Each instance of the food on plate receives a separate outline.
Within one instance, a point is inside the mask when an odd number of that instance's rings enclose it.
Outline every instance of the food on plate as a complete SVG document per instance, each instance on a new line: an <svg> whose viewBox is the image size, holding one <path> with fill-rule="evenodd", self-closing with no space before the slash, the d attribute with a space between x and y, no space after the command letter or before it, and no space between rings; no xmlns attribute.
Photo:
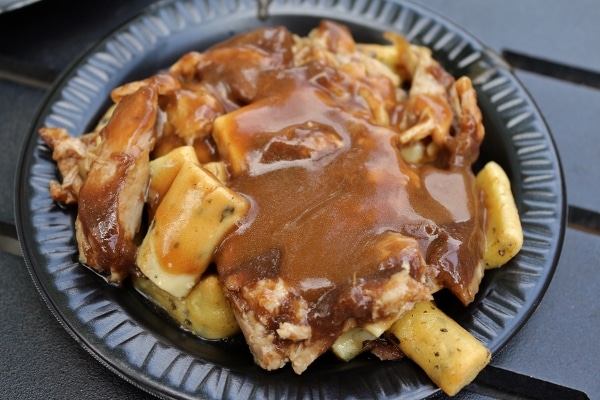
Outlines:
<svg viewBox="0 0 600 400"><path fill-rule="evenodd" d="M473 380L476 376L489 362L491 355L488 349L453 320L440 311L433 302L425 301L416 304L414 308L406 313L391 326L387 334L391 341L396 343L403 352L420 366L434 382L447 394L454 395Z"/></svg>
<svg viewBox="0 0 600 400"><path fill-rule="evenodd" d="M315 359L330 349L344 360L366 350L388 360L402 355L392 337L409 330L410 311L422 304L431 306L432 294L441 289L450 290L465 306L474 300L486 265L504 263L520 249L518 214L506 181L499 192L492 188L502 178L497 168L476 178L472 169L485 133L474 89L468 76L455 79L434 60L429 49L408 43L400 34L387 33L388 44L357 44L345 26L325 20L303 38L282 27L268 27L241 34L204 51L185 54L167 70L143 80L126 83L110 93L115 104L94 131L74 139L61 128L42 127L39 134L53 150L63 181L51 183L50 193L56 201L79 205L75 227L81 262L118 284L131 275L135 286L168 311L183 327L206 338L226 337L240 328L258 365L271 371L289 364L300 375ZM446 384L446 375L433 379L444 390L466 384L489 360L489 350L485 359L471 365L458 384ZM212 309L199 301L219 292ZM400 349L419 363L401 339ZM503 258L487 257L488 251L503 252ZM503 225L503 215L511 215L510 225ZM442 355L445 361L455 363L453 356ZM459 336L474 339L464 329Z"/></svg>
<svg viewBox="0 0 600 400"><path fill-rule="evenodd" d="M485 238L486 244L483 258L486 269L495 268L505 264L516 255L523 245L523 234L518 213L511 190L510 182L505 172L497 163L490 160L476 176L476 183L482 189L484 205L486 210Z"/></svg>
<svg viewBox="0 0 600 400"><path fill-rule="evenodd" d="M151 280L143 276L132 275L134 285L144 294L149 297L149 300L163 310L168 310L168 314L184 328L191 330L196 334L206 339L220 339L230 337L239 333L239 326L223 292L217 273L205 273L187 296L181 298L173 295L168 292L158 288Z"/></svg>
<svg viewBox="0 0 600 400"><path fill-rule="evenodd" d="M503 169L495 161L490 161L476 174L476 184L481 191L486 214L485 229L485 243L483 261L486 269L496 268L508 262L520 249L523 243L523 234L517 208L511 192L509 179ZM374 330L372 326L370 331L360 328L354 328L340 335L332 347L333 353L342 360L348 361L365 351L370 350L363 343L376 340L378 336L384 333L382 329ZM441 319L448 318L437 307L428 312L435 313ZM395 322L395 328L399 329L404 321L408 321L406 317ZM470 358L471 363L476 365L482 360L477 358ZM459 326L454 328L457 331L463 330L463 335L470 335ZM427 371L425 366L416 361L420 365ZM389 330L384 332L389 335Z"/></svg>
<svg viewBox="0 0 600 400"><path fill-rule="evenodd" d="M225 186L209 171L191 162L186 162L181 165L168 190L163 196L137 253L136 264L142 273L160 288L177 297L184 297L188 295L213 260L214 251L225 237L248 211L249 203L244 197Z"/></svg>

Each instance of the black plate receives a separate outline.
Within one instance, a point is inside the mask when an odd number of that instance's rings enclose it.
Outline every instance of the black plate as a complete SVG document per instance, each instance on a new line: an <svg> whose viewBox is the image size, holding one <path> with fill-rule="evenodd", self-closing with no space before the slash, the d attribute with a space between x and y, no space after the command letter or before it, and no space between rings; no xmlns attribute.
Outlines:
<svg viewBox="0 0 600 400"><path fill-rule="evenodd" d="M201 341L168 324L132 291L112 287L78 264L73 227L74 209L60 207L49 198L48 182L58 176L48 148L38 139L37 130L43 125L63 127L76 136L90 129L108 104L109 90L129 80L145 77L167 66L188 50L199 49L258 26L282 24L299 34L305 34L325 17L350 26L357 41L382 42L382 31L394 30L405 34L411 41L431 47L436 58L454 75L470 75L477 89L487 131L480 161L497 160L509 174L523 222L525 244L519 255L500 270L488 271L475 302L465 309L453 298L440 296L441 307L496 353L521 327L540 300L554 272L563 240L566 204L561 169L551 136L535 105L508 67L493 53L468 34L429 10L402 1L368 0L279 0L272 3L268 20L258 20L255 1L178 0L159 3L99 43L68 70L50 92L32 127L22 152L16 184L16 222L27 265L43 298L68 332L99 361L121 377L161 397L210 398L423 398L438 390L411 361L381 362L363 357L345 364L325 355L299 377L288 368L268 373L255 366L245 345L235 340L226 343Z"/></svg>

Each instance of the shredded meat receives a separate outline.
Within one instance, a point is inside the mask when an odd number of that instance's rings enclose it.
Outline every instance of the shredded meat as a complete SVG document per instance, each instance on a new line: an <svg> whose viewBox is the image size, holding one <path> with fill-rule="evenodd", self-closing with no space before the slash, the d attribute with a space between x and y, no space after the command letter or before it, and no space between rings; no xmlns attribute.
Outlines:
<svg viewBox="0 0 600 400"><path fill-rule="evenodd" d="M110 280L119 282L134 269L137 249L134 239L140 226L149 178L149 153L152 148L160 124L156 124L158 110L156 106L157 92L154 88L147 86L135 92L121 101L107 125L99 132L103 139L85 181L79 190L78 203L79 210L76 222L76 229L81 261L98 271L110 275Z"/></svg>
<svg viewBox="0 0 600 400"><path fill-rule="evenodd" d="M50 182L50 192L51 196L55 201L67 204L72 204L77 203L80 189L87 177L92 162L95 158L99 142L98 132L94 132L84 135L79 138L72 138L64 128L56 128L44 127L40 129L40 135L43 139L53 151L52 155L57 164L62 176L62 184L55 181Z"/></svg>

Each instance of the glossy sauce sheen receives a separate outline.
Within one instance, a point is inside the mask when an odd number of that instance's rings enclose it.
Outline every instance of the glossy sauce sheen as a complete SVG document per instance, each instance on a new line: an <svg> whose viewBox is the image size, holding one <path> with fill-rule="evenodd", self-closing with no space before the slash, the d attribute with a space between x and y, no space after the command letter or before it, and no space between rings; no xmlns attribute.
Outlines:
<svg viewBox="0 0 600 400"><path fill-rule="evenodd" d="M232 176L228 186L250 199L251 208L240 227L228 236L218 251L217 264L222 279L234 278L242 287L263 279L282 278L309 302L311 323L327 331L331 314L339 320L355 315L357 311L339 300L343 293L350 293L357 282L383 282L402 268L402 261L409 258L412 277L423 282L434 281L460 294L471 279L474 266L481 258L482 238L480 202L470 165L445 169L427 165L418 167L405 164L399 153L398 132L394 127L378 125L358 91L374 85L382 89L389 113L402 111L402 103L396 103L393 89L380 82L359 82L336 69L315 62L293 68L291 56L292 36L280 27L253 32L225 43L205 53L206 61L200 71L204 83L226 104L230 112L221 123L220 129L226 129L231 143L216 142L222 157L228 162ZM249 62L233 65L225 61L236 51ZM418 247L420 254L406 251Z"/></svg>
<svg viewBox="0 0 600 400"><path fill-rule="evenodd" d="M102 131L103 141L99 156L80 191L78 219L84 241L80 242L81 251L86 257L86 261L94 265L106 266L107 272L109 268L120 272L134 270L136 249L134 238L140 222L130 217L141 214L144 192L147 182L143 172L146 168L153 135L153 127L157 117L156 105L157 92L150 88L144 88L123 101L115 112L115 116ZM136 206L141 212L135 211Z"/></svg>

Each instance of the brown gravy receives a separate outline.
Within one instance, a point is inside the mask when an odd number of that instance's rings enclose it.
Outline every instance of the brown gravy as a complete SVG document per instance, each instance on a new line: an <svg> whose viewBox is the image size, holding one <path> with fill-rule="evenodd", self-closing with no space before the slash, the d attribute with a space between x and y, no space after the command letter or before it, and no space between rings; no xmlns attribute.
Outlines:
<svg viewBox="0 0 600 400"><path fill-rule="evenodd" d="M395 100L393 89L386 82L359 81L339 70L317 63L292 67L292 37L284 28L268 28L243 35L206 52L199 74L204 85L223 102L230 113L220 122L220 129L228 130L227 143L216 137L217 147L233 173L228 186L250 199L252 206L241 227L227 237L218 251L217 266L222 280L233 279L242 287L267 278L281 277L309 302L309 318L313 326L320 326L324 333L338 331L343 319L358 316L357 304L339 300L350 295L356 282L382 282L403 268L401 260L410 259L411 276L425 284L450 288L465 304L474 296L466 290L483 252L482 209L470 165L443 167L432 165L413 166L403 161L399 151L398 128L377 123L359 91L377 89L390 114L402 112L404 100ZM247 61L242 65L227 61L241 58ZM465 158L474 159L477 155L469 154ZM437 107L442 117L446 111Z"/></svg>

